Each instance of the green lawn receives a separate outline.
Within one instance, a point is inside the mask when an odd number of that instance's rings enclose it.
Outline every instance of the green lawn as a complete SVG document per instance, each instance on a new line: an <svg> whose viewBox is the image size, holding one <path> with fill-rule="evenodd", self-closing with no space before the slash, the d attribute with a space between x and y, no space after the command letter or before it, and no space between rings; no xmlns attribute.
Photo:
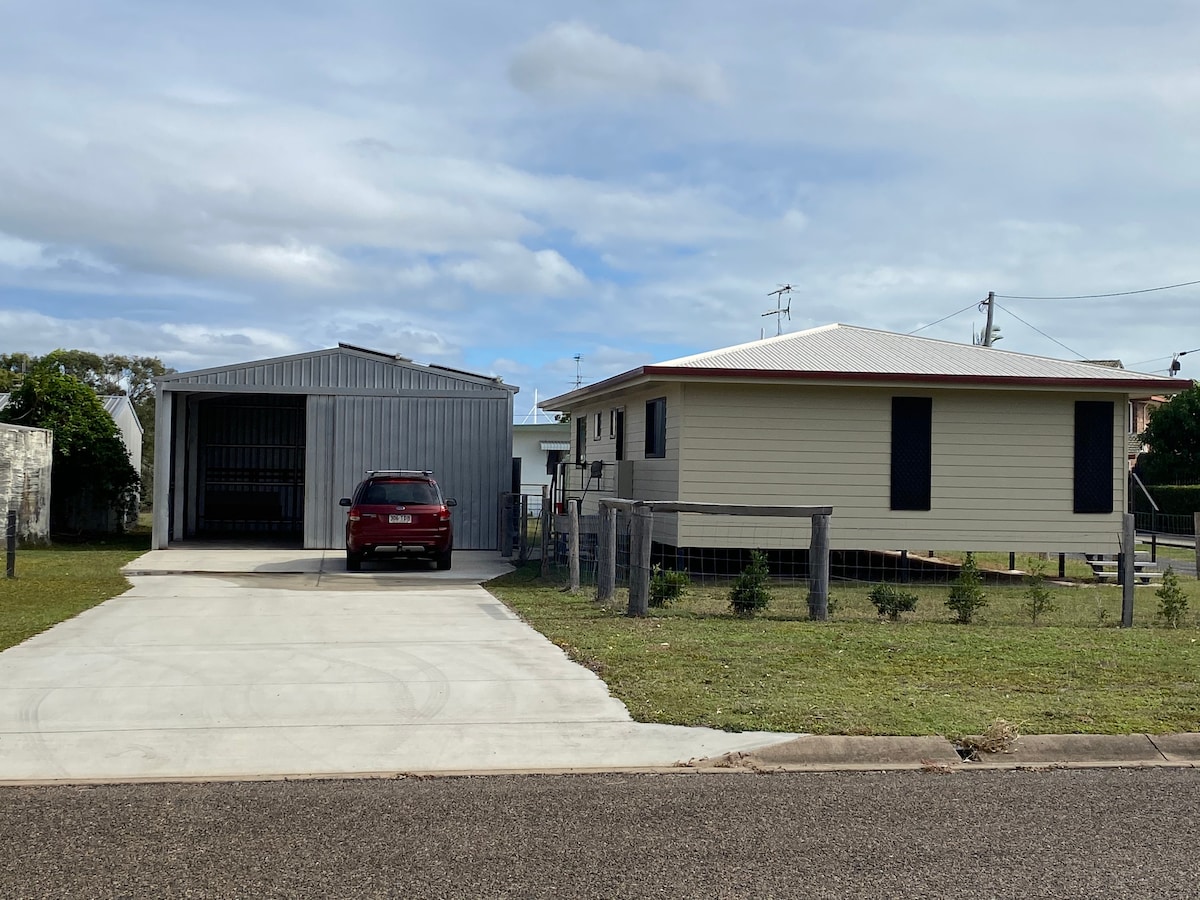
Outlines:
<svg viewBox="0 0 1200 900"><path fill-rule="evenodd" d="M1172 561L1180 561L1194 563L1196 559L1195 550L1188 548L1171 547L1159 544L1157 548L1156 556L1159 568L1165 570ZM1138 544L1135 550L1149 553L1151 549L1150 544Z"/></svg>
<svg viewBox="0 0 1200 900"><path fill-rule="evenodd" d="M598 672L639 721L708 726L730 730L765 730L844 734L940 734L953 737L980 732L997 717L1017 724L1024 733L1120 733L1200 730L1200 587L1194 579L1182 582L1191 604L1185 628L1173 631L1153 626L1157 602L1153 588L1137 588L1134 629L1120 630L1120 590L1100 585L1054 588L1057 610L1034 628L1020 612L1023 587L987 587L990 603L970 627L951 623L944 586L911 588L921 597L917 610L900 623L881 622L866 597L869 586L834 586L835 614L831 623L809 623L803 587L778 588L767 614L743 620L727 612L727 588L717 585L693 589L686 598L641 620L624 617L622 605L598 606L589 587L574 597L536 578L536 569L528 567L487 585L491 591L578 661Z"/></svg>
<svg viewBox="0 0 1200 900"><path fill-rule="evenodd" d="M7 579L0 572L0 649L6 649L46 629L128 589L130 584L119 574L120 567L149 549L149 535L135 534L100 543L58 545L48 548L20 549L16 556L16 579Z"/></svg>

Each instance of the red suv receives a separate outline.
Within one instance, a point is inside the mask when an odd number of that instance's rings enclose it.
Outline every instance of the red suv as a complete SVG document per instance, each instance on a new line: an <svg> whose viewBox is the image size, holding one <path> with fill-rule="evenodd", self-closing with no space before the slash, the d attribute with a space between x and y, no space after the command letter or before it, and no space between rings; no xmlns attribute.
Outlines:
<svg viewBox="0 0 1200 900"><path fill-rule="evenodd" d="M338 504L349 508L346 527L347 570L358 571L365 557L399 556L432 558L438 570L449 570L452 563L453 533L450 508L456 506L455 499L444 499L430 471L388 470L369 472L356 489L353 498L342 498Z"/></svg>

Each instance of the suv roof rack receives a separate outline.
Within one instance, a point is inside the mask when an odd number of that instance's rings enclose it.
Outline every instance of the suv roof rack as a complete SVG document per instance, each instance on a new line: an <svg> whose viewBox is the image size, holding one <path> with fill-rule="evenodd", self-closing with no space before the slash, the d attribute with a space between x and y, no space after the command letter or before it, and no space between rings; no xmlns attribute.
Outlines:
<svg viewBox="0 0 1200 900"><path fill-rule="evenodd" d="M430 477L434 474L432 470L414 470L392 469L385 469L381 470L366 470L366 477L370 477L378 475L390 475L411 476Z"/></svg>

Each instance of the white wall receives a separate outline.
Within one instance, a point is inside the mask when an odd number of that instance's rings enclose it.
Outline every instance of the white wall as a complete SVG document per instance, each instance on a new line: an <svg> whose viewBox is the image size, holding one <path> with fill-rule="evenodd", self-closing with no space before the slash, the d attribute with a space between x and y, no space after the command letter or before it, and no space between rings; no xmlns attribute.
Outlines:
<svg viewBox="0 0 1200 900"><path fill-rule="evenodd" d="M53 436L50 430L24 427L0 423L0 535L8 510L16 511L18 518L18 534L24 540L45 540L49 539L51 477Z"/></svg>
<svg viewBox="0 0 1200 900"><path fill-rule="evenodd" d="M570 442L572 425L555 423L524 424L513 425L513 457L521 459L521 475L522 493L531 494L530 506L531 512L540 509L540 498L542 485L551 485L552 477L546 470L548 452L539 445L544 441ZM562 456L566 457L567 451Z"/></svg>

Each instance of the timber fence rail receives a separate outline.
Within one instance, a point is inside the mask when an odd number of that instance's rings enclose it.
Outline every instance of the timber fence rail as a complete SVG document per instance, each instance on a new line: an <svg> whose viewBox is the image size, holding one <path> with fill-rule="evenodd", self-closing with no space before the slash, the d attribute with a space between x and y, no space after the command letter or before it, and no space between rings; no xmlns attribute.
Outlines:
<svg viewBox="0 0 1200 900"><path fill-rule="evenodd" d="M653 525L655 513L670 513L793 518L810 518L812 523L809 551L809 617L821 621L828 619L830 531L831 507L801 506L766 506L674 501L639 501L605 497L599 501L600 515L596 556L597 601L611 602L615 594L618 556L618 512L625 512L629 517L628 565L629 583L628 615L641 617L648 614L653 563ZM571 588L578 591L577 568L573 566Z"/></svg>

